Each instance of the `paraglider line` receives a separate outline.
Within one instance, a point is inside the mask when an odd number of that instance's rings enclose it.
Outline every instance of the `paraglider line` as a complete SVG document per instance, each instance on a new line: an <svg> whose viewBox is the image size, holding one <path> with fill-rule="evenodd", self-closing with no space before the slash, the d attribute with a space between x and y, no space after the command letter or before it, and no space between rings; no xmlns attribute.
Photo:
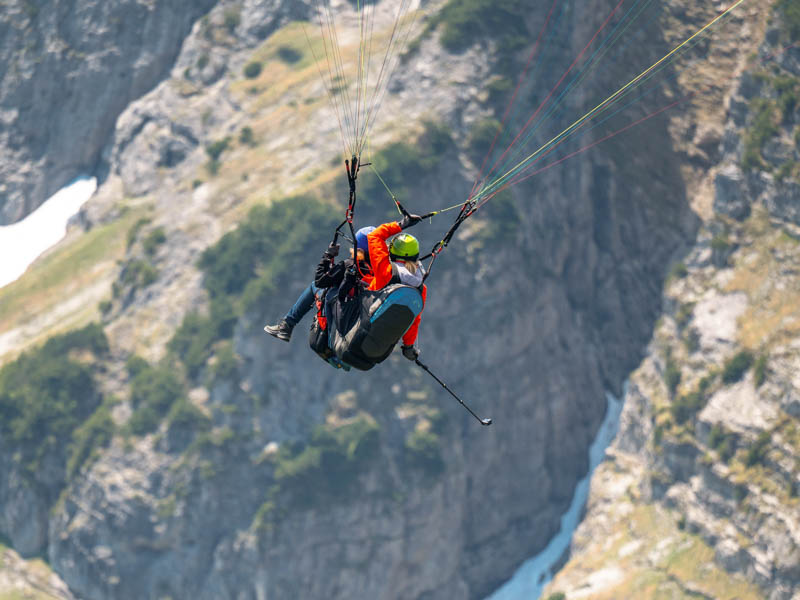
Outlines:
<svg viewBox="0 0 800 600"><path fill-rule="evenodd" d="M493 192L481 201L478 207L482 206L490 199L505 189L539 174L616 136L676 106L693 98L698 93L693 93L637 120L616 131L609 134L600 139L573 152L531 173L508 182L500 188ZM554 150L558 146L553 146L543 155L539 158L542 158Z"/></svg>
<svg viewBox="0 0 800 600"><path fill-rule="evenodd" d="M495 162L487 174L485 180L493 173L499 164L535 119L550 99L567 76L583 56L598 36L608 24L625 0L621 0L609 14L606 19L587 44L574 60L545 98L517 135L514 138L509 146Z"/></svg>

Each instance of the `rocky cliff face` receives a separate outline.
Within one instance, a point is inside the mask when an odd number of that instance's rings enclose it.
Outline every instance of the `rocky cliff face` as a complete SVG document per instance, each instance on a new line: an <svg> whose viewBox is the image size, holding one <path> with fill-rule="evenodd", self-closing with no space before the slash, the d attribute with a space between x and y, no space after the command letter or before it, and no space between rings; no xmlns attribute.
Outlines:
<svg viewBox="0 0 800 600"><path fill-rule="evenodd" d="M522 186L470 223L437 263L421 336L422 351L443 378L496 420L491 429L481 428L400 356L366 374L336 372L310 354L299 332L290 346L262 335L263 321L279 317L310 278L310 267L328 237L294 220L280 235L309 229L284 260L309 269L278 273L253 304L238 296L224 296L240 309L228 335L188 343L184 355L175 357L174 332L207 331L220 300L196 266L199 256L265 197L280 211L292 193L342 194L328 161L338 159L338 131L297 26L287 23L305 10L300 3L252 2L238 8L221 3L194 25L166 80L123 112L103 153L108 177L81 217L84 228L100 230L131 214L142 215L129 231L113 293L102 305L111 358L99 380L105 394L119 398L110 410L117 434L54 493L59 502L25 500L23 484L9 486L4 511L34 511L32 518L3 521L4 534L28 553L43 552L77 596L89 598L198 597L209 598L315 597L480 598L492 591L547 542L587 465L586 451L603 416L606 389L619 392L628 373L640 362L661 306L662 282L674 255L692 240L699 222L689 207L685 163L690 150L710 143L690 144L702 101L676 119L654 118L619 142ZM406 155L433 144L426 118L447 129L444 151L405 189L413 210L449 205L468 190L475 168L470 152L470 128L494 112L483 88L495 65L491 39L453 55L432 34L408 61L382 107L387 118L373 135L376 148L402 138ZM618 54L607 73L613 82L630 80L627 68L653 62L670 49L662 37L670 25L692 31L707 15L688 4L664 15L642 56L642 46ZM141 407L151 408L139 367L127 360L135 353L178 374L185 392L150 429ZM566 30L548 68L558 75L591 36L613 3L604 3L596 15L565 13ZM366 221L395 218L367 194L359 216ZM612 93L605 78L586 84L585 97ZM255 61L264 69L253 78L243 75L243 66ZM640 104L642 113L665 102L662 96ZM715 68L723 71L741 55L735 52ZM542 96L533 81L521 97ZM20 466L2 464L5 482ZM424 8L434 14L444 3L429 3ZM40 523L34 536L21 524ZM544 14L527 24L537 31Z"/></svg>
<svg viewBox="0 0 800 600"><path fill-rule="evenodd" d="M78 175L97 172L100 167L101 152L114 128L117 117L131 102L151 89L169 73L183 41L193 23L215 4L212 0L187 3L166 1L147 2L125 1L63 0L43 5L37 2L13 0L4 3L0 23L0 113L2 120L0 131L0 223L7 224L25 216L66 183Z"/></svg>
<svg viewBox="0 0 800 600"><path fill-rule="evenodd" d="M797 264L800 259L797 214L797 94L800 89L797 48L791 45L791 23L780 7L760 14L770 22L765 34L756 34L757 54L749 59L731 88L717 165L708 173L711 208L694 247L678 265L664 295L664 315L654 334L647 357L630 378L620 432L607 464L595 478L587 518L578 533L569 562L552 584L549 592L562 591L568 596L619 597L641 588L703 597L792 599L800 597L800 506L798 502L798 409Z"/></svg>

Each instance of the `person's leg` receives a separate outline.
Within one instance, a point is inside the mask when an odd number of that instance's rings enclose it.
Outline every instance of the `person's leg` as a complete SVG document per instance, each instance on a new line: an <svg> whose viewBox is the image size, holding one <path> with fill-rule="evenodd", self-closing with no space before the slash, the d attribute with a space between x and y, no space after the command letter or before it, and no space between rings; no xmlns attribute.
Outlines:
<svg viewBox="0 0 800 600"><path fill-rule="evenodd" d="M312 282L300 295L285 317L277 325L268 325L263 328L265 332L275 337L284 341L290 341L292 331L299 321L313 308L315 301L316 287Z"/></svg>
<svg viewBox="0 0 800 600"><path fill-rule="evenodd" d="M283 319L293 327L298 324L303 317L312 309L315 303L315 298L317 290L316 286L312 283L302 292L292 307Z"/></svg>

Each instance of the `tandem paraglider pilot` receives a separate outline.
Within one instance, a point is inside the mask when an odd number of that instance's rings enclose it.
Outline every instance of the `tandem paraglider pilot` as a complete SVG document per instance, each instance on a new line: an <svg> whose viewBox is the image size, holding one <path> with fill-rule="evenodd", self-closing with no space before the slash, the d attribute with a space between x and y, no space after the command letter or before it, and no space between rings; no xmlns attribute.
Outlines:
<svg viewBox="0 0 800 600"><path fill-rule="evenodd" d="M424 282L425 270L419 260L420 242L404 230L420 222L420 216L406 214L401 221L386 223L378 227L363 227L356 234L356 256L334 264L340 247L333 242L326 251L317 268L314 282L303 291L291 309L279 323L264 328L268 334L288 342L294 328L306 314L316 307L309 339L312 349L332 366L348 370L352 367L366 371L389 357L397 342L402 340L402 354L412 362L420 356L416 341L427 292Z"/></svg>

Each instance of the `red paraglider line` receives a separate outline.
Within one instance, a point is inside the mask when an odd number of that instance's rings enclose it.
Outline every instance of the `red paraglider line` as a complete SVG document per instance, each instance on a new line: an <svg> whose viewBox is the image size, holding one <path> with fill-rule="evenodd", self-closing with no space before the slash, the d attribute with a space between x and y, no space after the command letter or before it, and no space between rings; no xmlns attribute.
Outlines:
<svg viewBox="0 0 800 600"><path fill-rule="evenodd" d="M484 169L493 151L499 136L504 131L507 120L511 110L522 84L526 77L532 61L536 53L542 38L547 28L553 12L558 0L554 0L549 12L528 59L522 74L518 81L516 87L504 113L501 124L494 136L489 150L484 158L479 171L479 174L475 181L470 194L475 192L479 183L482 179Z"/></svg>
<svg viewBox="0 0 800 600"><path fill-rule="evenodd" d="M695 92L637 120L616 131L609 134L600 139L577 150L531 173L519 178L513 179L505 184L485 198L479 203L476 209L482 206L490 199L507 188L537 175L549 169L618 135L692 98L700 92ZM554 150L561 143L560 141L531 164L535 164L545 156Z"/></svg>
<svg viewBox="0 0 800 600"><path fill-rule="evenodd" d="M495 162L486 176L487 179L494 171L502 160L508 153L521 136L528 128L567 76L593 43L598 36L608 24L613 16L621 6L625 0L621 0L611 12L606 19L587 44L574 60L533 114L528 120L520 131L503 153Z"/></svg>

